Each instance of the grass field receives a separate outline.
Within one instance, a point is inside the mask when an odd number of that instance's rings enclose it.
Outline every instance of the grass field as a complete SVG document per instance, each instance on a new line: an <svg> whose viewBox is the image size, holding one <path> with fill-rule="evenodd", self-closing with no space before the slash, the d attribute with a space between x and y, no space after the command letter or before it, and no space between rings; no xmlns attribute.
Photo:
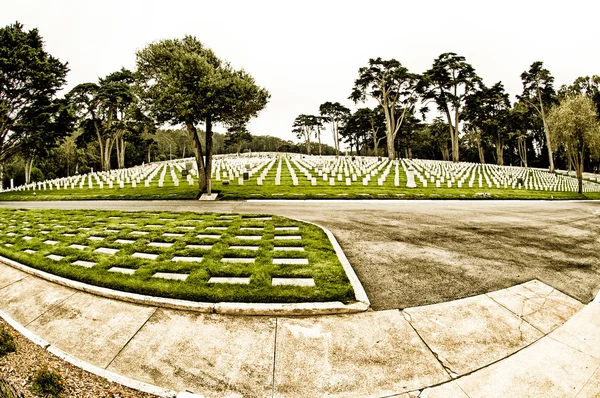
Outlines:
<svg viewBox="0 0 600 398"><path fill-rule="evenodd" d="M0 255L41 270L77 281L118 290L148 295L207 302L235 301L240 302L280 302L347 301L355 299L352 288L329 240L323 231L315 226L276 216L261 216L202 213L29 210L11 210L0 210L0 228L1 234ZM312 279L314 286L274 285L274 278L288 278L304 281ZM248 285L208 282L213 277L232 277L249 278ZM156 273L165 273L185 280L164 279L157 277ZM298 264L278 264L279 259L292 260ZM140 258L139 253L155 259ZM99 251L115 251L112 255Z"/></svg>
<svg viewBox="0 0 600 398"><path fill-rule="evenodd" d="M257 174L240 186L236 180L227 185L213 179L213 191L219 193L218 198L228 200L263 199L491 199L543 199L547 200L600 199L600 193L585 193L581 195L575 192L565 192L504 188L473 187L436 188L432 183L426 188L406 188L406 175L400 172L400 187L394 187L394 175L389 175L383 185L379 186L375 177L365 187L361 181L353 182L351 186L346 186L344 182L336 181L334 187L319 178L317 186L312 186L296 165L292 165L298 178L299 186L293 186L292 179L287 167L282 167L281 185L275 185L276 166L270 169L262 186L256 185ZM168 175L163 187L159 187L156 180L147 188L141 184L134 188L127 186L123 188L103 189L86 187L73 189L14 191L0 193L0 201L45 200L157 200L180 199L198 199L198 185L190 186L184 180L177 188Z"/></svg>

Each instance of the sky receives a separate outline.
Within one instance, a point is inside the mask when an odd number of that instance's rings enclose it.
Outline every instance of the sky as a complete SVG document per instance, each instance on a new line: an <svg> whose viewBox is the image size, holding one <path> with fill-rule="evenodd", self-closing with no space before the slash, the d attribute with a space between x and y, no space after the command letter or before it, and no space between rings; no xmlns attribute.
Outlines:
<svg viewBox="0 0 600 398"><path fill-rule="evenodd" d="M317 115L320 103L338 101L352 109L365 105L352 103L348 98L360 67L367 65L369 58L397 59L413 73L423 73L442 52L454 52L465 57L488 86L501 80L513 100L522 90L520 75L535 61L542 61L555 78L555 87L571 83L579 76L600 74L600 53L598 49L600 1L565 1L483 1L323 0L253 1L115 0L3 0L0 10L0 27L20 21L27 30L37 28L44 39L47 51L69 65L66 90L85 82L91 82L123 67L135 69L135 53L153 41L193 35L209 47L221 58L250 73L259 85L267 88L271 95L269 104L248 126L253 135L270 135L298 141L290 131L295 117L302 113ZM323 135L323 142L332 144L331 133Z"/></svg>

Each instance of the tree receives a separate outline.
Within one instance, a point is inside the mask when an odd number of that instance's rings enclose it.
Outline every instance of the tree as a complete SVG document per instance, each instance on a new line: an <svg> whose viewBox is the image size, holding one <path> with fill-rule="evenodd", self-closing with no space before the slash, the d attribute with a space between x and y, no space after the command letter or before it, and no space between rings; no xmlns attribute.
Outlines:
<svg viewBox="0 0 600 398"><path fill-rule="evenodd" d="M309 156L311 153L311 135L313 134L315 125L315 116L312 115L300 114L294 121L292 128L292 132L300 139L304 139L306 146L306 151Z"/></svg>
<svg viewBox="0 0 600 398"><path fill-rule="evenodd" d="M396 159L394 144L396 136L407 114L412 111L417 100L417 88L420 77L416 74L410 73L407 68L403 67L400 62L394 59L384 60L378 58L369 60L369 66L359 68L359 76L355 83L351 94L349 98L355 102L363 102L369 97L374 98L383 109L386 122L386 132L388 153L389 159Z"/></svg>
<svg viewBox="0 0 600 398"><path fill-rule="evenodd" d="M460 145L459 128L463 113L463 109L467 97L479 89L481 80L471 65L465 61L465 58L454 53L442 53L434 62L431 69L425 72L420 88L423 93L425 99L434 101L439 111L446 116L448 130L450 135L452 150L452 160L458 163Z"/></svg>
<svg viewBox="0 0 600 398"><path fill-rule="evenodd" d="M357 146L360 139L362 136L364 142L373 142L373 155L378 155L378 147L382 140L386 140L386 129L384 113L382 108L378 106L374 109L366 108L359 108L347 118L344 130L344 134L348 135L350 134L354 135ZM359 152L358 147L356 152Z"/></svg>
<svg viewBox="0 0 600 398"><path fill-rule="evenodd" d="M562 99L570 95L577 95L579 94L588 96L592 99L596 106L596 110L600 116L600 76L594 75L592 76L578 77L571 86L562 85L558 92L558 97Z"/></svg>
<svg viewBox="0 0 600 398"><path fill-rule="evenodd" d="M551 109L549 113L547 122L550 127L553 141L559 145L563 145L569 158L575 169L578 181L578 192L582 195L582 177L584 166L584 158L588 150L593 158L598 158L600 155L600 125L594 102L588 97L581 95L567 97L560 101L559 105Z"/></svg>
<svg viewBox="0 0 600 398"><path fill-rule="evenodd" d="M62 63L44 50L43 41L37 29L23 32L23 25L18 22L0 29L0 182L3 163L15 154L23 143L24 134L27 130L18 126L26 122L24 118L31 118L32 109L43 107L52 102L56 93L64 84L68 68L66 63Z"/></svg>
<svg viewBox="0 0 600 398"><path fill-rule="evenodd" d="M504 165L504 150L505 142L508 137L508 125L510 109L509 95L505 92L502 83L499 82L491 87L481 86L481 89L469 95L465 101L466 104L464 113L470 127L474 132L473 136L477 142L480 159L481 163L485 163L483 157L483 151L481 145L482 134L492 142L496 150L496 159L498 165Z"/></svg>
<svg viewBox="0 0 600 398"><path fill-rule="evenodd" d="M248 143L252 141L253 137L247 129L245 125L233 125L229 127L225 137L225 145L228 147L235 147L236 152L238 156L244 143Z"/></svg>
<svg viewBox="0 0 600 398"><path fill-rule="evenodd" d="M51 150L59 146L64 138L73 131L75 125L76 119L68 103L65 99L56 99L50 103L43 105L39 103L29 108L22 119L20 124L14 127L14 131L22 136L22 143L20 147L20 151L25 161L25 184L30 183L32 169L34 160L39 157L44 157L48 156Z"/></svg>
<svg viewBox="0 0 600 398"><path fill-rule="evenodd" d="M330 123L332 133L334 141L334 147L336 150L336 156L339 156L340 151L339 146L339 127L341 122L350 114L350 110L346 107L342 105L338 102L333 103L331 102L326 102L321 104L319 108L320 115L323 117L323 120ZM316 127L320 129L319 125Z"/></svg>
<svg viewBox="0 0 600 398"><path fill-rule="evenodd" d="M534 122L531 117L528 106L522 102L516 102L510 112L508 124L511 136L517 138L517 151L522 167L528 168L528 159L527 154L528 142L532 136L533 126Z"/></svg>
<svg viewBox="0 0 600 398"><path fill-rule="evenodd" d="M99 81L98 99L101 105L105 108L107 137L105 142L109 145L105 150L105 162L106 166L105 170L110 169L110 160L112 152L112 147L115 146L116 150L118 168L125 168L125 149L126 147L125 136L128 132L128 119L133 119L135 116L142 117L134 104L135 100L133 92L134 76L132 72L124 68L119 71L114 72Z"/></svg>
<svg viewBox="0 0 600 398"><path fill-rule="evenodd" d="M525 103L539 115L542 122L545 135L549 161L549 171L554 172L553 148L551 139L552 135L547 122L547 111L550 106L556 102L555 93L553 86L554 79L548 70L544 68L542 61L536 61L530 67L529 71L525 71L521 75L523 86L523 92L521 96L517 96L519 100Z"/></svg>
<svg viewBox="0 0 600 398"><path fill-rule="evenodd" d="M267 90L256 85L254 79L243 70L235 70L227 63L221 60L208 48L194 37L189 35L181 39L167 39L150 44L136 54L138 72L140 76L140 94L146 107L159 122L184 125L194 143L194 153L199 173L199 191L212 194L211 178L213 145L213 125L219 123L230 125L246 122L266 106L269 96ZM205 145L203 148L198 125L205 124Z"/></svg>
<svg viewBox="0 0 600 398"><path fill-rule="evenodd" d="M441 152L443 161L450 161L450 150L448 147L448 123L444 121L443 117L436 117L427 127L434 142L439 148Z"/></svg>

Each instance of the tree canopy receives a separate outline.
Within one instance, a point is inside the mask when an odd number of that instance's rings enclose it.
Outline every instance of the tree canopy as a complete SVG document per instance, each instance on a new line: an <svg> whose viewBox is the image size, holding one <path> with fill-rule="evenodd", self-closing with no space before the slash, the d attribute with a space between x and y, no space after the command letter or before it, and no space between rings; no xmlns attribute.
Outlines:
<svg viewBox="0 0 600 398"><path fill-rule="evenodd" d="M256 116L266 105L270 96L267 90L258 86L250 75L243 70L235 70L227 63L221 60L206 46L193 36L186 36L182 39L168 39L152 43L137 52L137 66L140 79L140 92L145 108L160 122L166 122L176 125L180 124L185 126L194 143L194 152L200 175L200 192L211 193L212 145L213 123L229 125L244 123ZM205 146L202 146L198 124L205 124Z"/></svg>
<svg viewBox="0 0 600 398"><path fill-rule="evenodd" d="M558 145L564 146L570 161L575 169L579 183L579 193L582 194L582 177L584 165L585 154L589 151L591 156L597 159L600 155L600 125L594 102L589 97L580 95L569 96L560 101L559 105L551 109L548 118L548 122L552 136L553 141Z"/></svg>
<svg viewBox="0 0 600 398"><path fill-rule="evenodd" d="M389 60L377 59L370 59L367 66L360 68L358 72L359 76L355 81L351 94L349 98L355 102L363 102L369 97L375 99L382 108L386 122L386 132L389 159L396 159L394 143L397 134L407 114L411 112L417 100L417 89L420 79L419 75L412 73L398 61L394 59Z"/></svg>
<svg viewBox="0 0 600 398"><path fill-rule="evenodd" d="M67 64L60 61L45 51L43 40L36 28L25 32L21 23L17 22L13 24L0 29L0 165L20 150L27 138L30 143L33 134L45 134L47 129L38 129L32 130L32 121L39 117L43 117L52 105L57 92L64 84L68 69Z"/></svg>
<svg viewBox="0 0 600 398"><path fill-rule="evenodd" d="M457 163L460 159L459 146L460 123L463 115L463 110L467 97L478 90L481 84L481 80L472 66L466 62L465 57L450 52L442 54L434 60L432 67L424 73L420 88L425 100L431 100L436 104L439 111L446 117L450 135L452 148L452 160Z"/></svg>

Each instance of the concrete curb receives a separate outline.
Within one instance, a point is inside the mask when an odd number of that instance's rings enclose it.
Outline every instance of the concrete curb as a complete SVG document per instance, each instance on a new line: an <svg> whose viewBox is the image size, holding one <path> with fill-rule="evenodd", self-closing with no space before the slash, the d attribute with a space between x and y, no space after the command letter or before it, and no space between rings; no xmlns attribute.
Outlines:
<svg viewBox="0 0 600 398"><path fill-rule="evenodd" d="M337 240L331 231L321 225L306 221L298 220L299 221L319 227L325 232L333 246L346 274L349 279L354 291L356 300L364 305L368 308L370 306L370 302L364 289L354 270L351 265Z"/></svg>
<svg viewBox="0 0 600 398"><path fill-rule="evenodd" d="M126 292L95 286L61 277L30 267L8 258L0 256L1 262L27 273L60 285L104 297L139 304L179 310L184 310L205 313L214 313L228 315L266 316L301 316L347 314L367 311L370 306L370 302L362 285L334 235L327 229L317 224L301 220L294 220L319 227L326 233L349 279L355 293L356 302L348 304L337 302L280 303L242 303L224 302L216 303L196 302L184 300L150 296Z"/></svg>
<svg viewBox="0 0 600 398"><path fill-rule="evenodd" d="M77 367L95 375L135 390L156 395L160 397L168 398L185 397L196 397L201 398L204 396L198 395L180 395L190 393L184 392L178 393L174 391L129 378L96 366L72 356L55 346L51 345L47 342L27 329L0 309L0 317L4 320L12 327L29 340L61 359Z"/></svg>
<svg viewBox="0 0 600 398"><path fill-rule="evenodd" d="M599 291L596 296L594 300L591 302L595 303L599 303L600 305L600 291Z"/></svg>

